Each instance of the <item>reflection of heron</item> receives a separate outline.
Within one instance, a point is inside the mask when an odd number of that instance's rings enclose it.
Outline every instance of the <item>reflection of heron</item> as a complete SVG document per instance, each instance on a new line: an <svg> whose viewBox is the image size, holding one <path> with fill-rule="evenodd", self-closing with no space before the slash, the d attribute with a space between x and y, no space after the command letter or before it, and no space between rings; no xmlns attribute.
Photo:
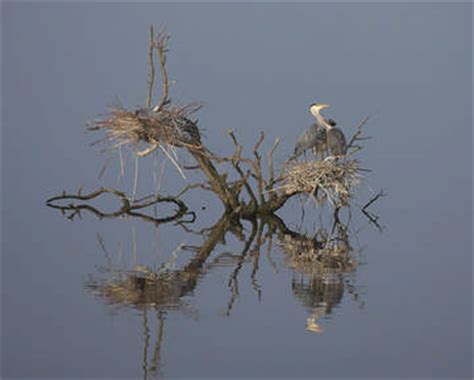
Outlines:
<svg viewBox="0 0 474 380"><path fill-rule="evenodd" d="M327 137L326 127L318 121L313 124L305 131L300 135L295 146L294 152L294 156L297 157L299 156L309 149L312 149L314 155L320 154L322 157L327 149L327 145L326 141ZM336 122L332 119L328 119L325 123L331 126L335 126Z"/></svg>
<svg viewBox="0 0 474 380"><path fill-rule="evenodd" d="M324 273L326 274L313 275L306 279L302 278L300 280L292 279L292 288L294 295L310 310L310 315L306 321L306 329L311 332L320 333L324 330L319 322L325 316L331 314L333 307L341 303L344 293L344 284L341 277L336 273Z"/></svg>
<svg viewBox="0 0 474 380"><path fill-rule="evenodd" d="M317 103L310 105L310 111L316 119L318 124L324 127L326 131L326 144L329 151L332 156L338 156L345 155L347 151L347 144L346 139L342 131L324 119L320 112L324 109L330 106L326 104Z"/></svg>

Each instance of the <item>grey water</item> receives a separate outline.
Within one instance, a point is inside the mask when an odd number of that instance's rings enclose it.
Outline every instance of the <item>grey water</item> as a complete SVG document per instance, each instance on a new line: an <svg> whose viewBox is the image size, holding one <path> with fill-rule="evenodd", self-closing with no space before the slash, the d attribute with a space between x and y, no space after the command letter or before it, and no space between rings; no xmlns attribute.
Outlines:
<svg viewBox="0 0 474 380"><path fill-rule="evenodd" d="M472 378L472 3L393 3L207 4L3 3L2 12L2 378ZM173 195L189 183L203 178L191 173L185 181L161 153L139 160L137 173L131 151L123 148L121 163L117 150L109 154L93 143L102 136L84 132L89 122L104 117L108 106L118 102L132 109L144 106L148 74L149 24L167 28L171 36L168 60L172 99L181 104L198 100L205 106L195 115L204 131L206 145L220 154L234 150L225 130L232 128L245 147L254 144L261 129L266 135L265 150L280 136L282 141L275 155L275 166L281 166L292 151L297 136L313 122L307 106L316 101L331 104L328 112L349 137L364 116L371 116L364 133L372 137L358 155L367 172L349 212L344 212L351 254L350 264L328 271L299 263L291 254L293 234L278 234L245 252L254 227L245 221L239 229L225 230L203 261L196 258L209 236L195 233L217 224L222 211L215 196L196 189L183 198L198 217L191 232L175 224L156 225L138 218L99 219L87 211L73 218L45 205L46 199L62 192L91 191L102 186L114 187L139 197L155 191ZM310 236L331 230L331 208L302 198L293 200L277 213L289 230ZM152 295L129 290L134 273L144 282L151 273L163 274L163 285ZM383 228L381 232L360 213L360 207L381 189L388 195L369 206ZM113 211L119 204L108 195L93 205ZM178 150L180 163L192 165L192 159ZM156 212L165 214L172 209L160 206ZM98 175L108 161L103 177Z"/></svg>

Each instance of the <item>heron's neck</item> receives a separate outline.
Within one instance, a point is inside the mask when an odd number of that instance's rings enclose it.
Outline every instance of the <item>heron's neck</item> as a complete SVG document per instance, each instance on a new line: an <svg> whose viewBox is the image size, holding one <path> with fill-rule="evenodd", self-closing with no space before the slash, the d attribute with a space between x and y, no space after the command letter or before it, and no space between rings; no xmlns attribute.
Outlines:
<svg viewBox="0 0 474 380"><path fill-rule="evenodd" d="M328 129L332 128L331 127L326 121L324 118L320 113L320 111L318 111L314 113L314 115L320 125Z"/></svg>

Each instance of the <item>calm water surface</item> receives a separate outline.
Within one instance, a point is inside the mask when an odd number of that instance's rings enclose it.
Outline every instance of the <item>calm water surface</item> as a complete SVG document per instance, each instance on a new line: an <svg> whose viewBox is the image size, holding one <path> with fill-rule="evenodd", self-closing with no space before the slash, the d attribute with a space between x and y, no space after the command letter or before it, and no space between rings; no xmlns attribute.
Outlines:
<svg viewBox="0 0 474 380"><path fill-rule="evenodd" d="M202 378L295 377L320 378L472 378L472 39L472 4L446 4L184 4L130 5L6 4L3 8L3 125L2 146L3 178L2 373L3 378ZM99 137L84 132L87 122L103 115L109 104L119 101L130 107L143 106L146 92L148 25L166 25L172 36L169 57L172 96L177 102L202 101L206 105L197 115L208 145L221 154L233 148L224 131L232 127L245 145L252 145L261 129L268 135L267 149L278 135L283 138L274 163L280 166L292 151L296 136L312 122L306 107L316 100L331 104L330 113L349 136L363 116L372 115L365 132L373 137L359 155L364 167L371 169L360 188L347 229L332 230L331 209L296 199L282 209L271 228L243 222L241 226L229 226L215 197L195 190L184 197L198 218L191 231L171 224L157 226L142 219L103 219L84 213L72 220L45 205L46 199L62 191L91 190L106 184L133 193L134 163L129 151L123 150L125 176L121 176L119 155L113 154L101 180L98 175L109 156L90 144ZM160 154L140 161L136 197L157 189L164 194L174 194L187 183ZM317 240L330 236L349 253L330 263L303 263L295 255L318 231ZM385 228L381 233L357 209L380 188L389 194L371 207ZM112 211L117 205L116 201L107 196L93 204ZM181 153L181 162L192 163L191 158ZM301 225L301 205L307 210ZM163 214L170 210L160 206L156 212Z"/></svg>

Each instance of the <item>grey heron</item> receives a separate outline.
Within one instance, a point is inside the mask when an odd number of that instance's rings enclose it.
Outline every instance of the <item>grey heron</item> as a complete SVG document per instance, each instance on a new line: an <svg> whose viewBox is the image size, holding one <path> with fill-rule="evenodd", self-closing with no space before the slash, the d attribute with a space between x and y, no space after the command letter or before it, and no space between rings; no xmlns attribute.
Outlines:
<svg viewBox="0 0 474 380"><path fill-rule="evenodd" d="M330 153L333 156L342 156L346 154L347 150L347 144L345 136L342 130L327 122L321 114L321 111L329 107L330 106L326 104L317 103L310 105L310 111L312 115L316 118L317 122L325 128L326 132L326 143Z"/></svg>
<svg viewBox="0 0 474 380"><path fill-rule="evenodd" d="M321 126L317 123L313 123L308 130L306 130L300 135L295 146L294 152L294 156L297 157L299 156L309 149L312 149L314 154L321 153L325 150L326 144L326 132L325 128Z"/></svg>
<svg viewBox="0 0 474 380"><path fill-rule="evenodd" d="M310 127L299 136L296 143L294 151L294 158L299 156L309 149L313 149L312 150L315 155L321 154L322 157L327 149L327 132L325 126L321 125L319 121L313 123ZM331 118L324 122L331 126L335 126L336 122Z"/></svg>

